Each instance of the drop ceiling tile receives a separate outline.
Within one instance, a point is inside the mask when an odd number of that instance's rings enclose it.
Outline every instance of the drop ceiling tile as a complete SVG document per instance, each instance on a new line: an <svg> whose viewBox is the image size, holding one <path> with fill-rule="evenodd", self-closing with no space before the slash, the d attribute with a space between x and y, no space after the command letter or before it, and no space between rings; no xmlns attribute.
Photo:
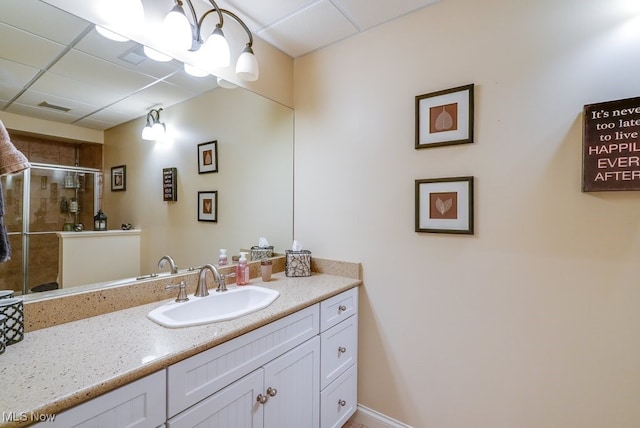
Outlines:
<svg viewBox="0 0 640 428"><path fill-rule="evenodd" d="M368 0L333 0L337 7L347 15L362 31L372 27L404 15L437 2L439 0L398 0L382 2L378 2L374 5Z"/></svg>
<svg viewBox="0 0 640 428"><path fill-rule="evenodd" d="M0 40L4 41L11 40L11 43L0 43L0 58L4 58L16 62L38 68L43 69L52 61L64 50L64 46L60 44L5 24L0 23Z"/></svg>
<svg viewBox="0 0 640 428"><path fill-rule="evenodd" d="M159 62L149 59L144 56L142 45L132 41L126 42L117 42L107 39L100 35L94 30L85 36L75 47L79 51L134 71L158 78L162 78L182 69L182 63L175 60L167 62ZM136 65L122 58L126 58L128 53L136 55L143 56L144 60Z"/></svg>
<svg viewBox="0 0 640 428"><path fill-rule="evenodd" d="M34 83L31 88L40 92L66 98L72 98L81 103L99 105L108 105L118 101L128 94L120 89L117 82L113 81L99 82L88 83L72 79L49 72L47 72Z"/></svg>
<svg viewBox="0 0 640 428"><path fill-rule="evenodd" d="M68 124L72 124L78 117L54 110L37 108L21 104L14 103L5 110L6 111L12 113L29 117L36 117L42 119Z"/></svg>
<svg viewBox="0 0 640 428"><path fill-rule="evenodd" d="M79 126L82 126L86 128L96 129L100 131L104 131L106 129L112 128L122 123L127 122L131 119L130 117L122 120L120 115L120 117L112 120L112 118L103 116L97 114L93 114L76 121L72 124Z"/></svg>
<svg viewBox="0 0 640 428"><path fill-rule="evenodd" d="M156 107L167 107L194 97L198 93L186 90L178 86L163 82L158 83L134 94L108 107L114 110L118 110L143 111L145 115L149 109Z"/></svg>
<svg viewBox="0 0 640 428"><path fill-rule="evenodd" d="M1 58L0 59L0 83L8 87L13 87L19 91L33 79L38 74L39 69Z"/></svg>
<svg viewBox="0 0 640 428"><path fill-rule="evenodd" d="M94 85L107 85L117 92L118 96L122 96L127 93L136 91L156 81L152 77L134 72L125 68L89 55L77 50L72 50L53 66L50 70L53 73L89 84Z"/></svg>
<svg viewBox="0 0 640 428"><path fill-rule="evenodd" d="M54 105L70 109L66 114L77 117L81 117L91 113L98 109L99 107L93 104L88 104L77 101L79 100L40 92L32 89L26 91L15 101L16 103L33 107L37 109L42 109L47 110L49 109L38 105L44 102L51 105Z"/></svg>
<svg viewBox="0 0 640 428"><path fill-rule="evenodd" d="M323 0L269 27L258 33L261 38L292 56L297 57L346 38L358 32L357 28L328 0Z"/></svg>
<svg viewBox="0 0 640 428"><path fill-rule="evenodd" d="M47 4L39 0L2 0L2 21L16 27L56 42L66 45L72 41L90 24L82 19Z"/></svg>
<svg viewBox="0 0 640 428"><path fill-rule="evenodd" d="M227 0L218 2L221 8L230 10L237 14L249 27L252 31L256 32L283 19L288 16L297 12L313 4L316 0L280 0L276 2L260 0Z"/></svg>
<svg viewBox="0 0 640 428"><path fill-rule="evenodd" d="M165 79L166 82L185 89L194 93L203 93L217 88L217 81L216 77L211 75L203 77L195 77L188 75L185 71L180 71Z"/></svg>

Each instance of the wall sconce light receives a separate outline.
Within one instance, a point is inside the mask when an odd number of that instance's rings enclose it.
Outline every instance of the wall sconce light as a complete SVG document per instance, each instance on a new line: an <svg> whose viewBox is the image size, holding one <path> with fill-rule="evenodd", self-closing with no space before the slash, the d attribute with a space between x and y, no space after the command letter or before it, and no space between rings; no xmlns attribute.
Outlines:
<svg viewBox="0 0 640 428"><path fill-rule="evenodd" d="M258 63L252 49L253 37L246 24L235 14L225 9L220 9L214 0L208 0L213 8L205 11L199 19L191 0L175 0L176 4L165 17L162 24L163 34L168 36L166 42L172 44L174 48L201 52L200 57L206 64L215 69L225 67L230 64L230 48L223 31L224 19L223 15L227 15L239 23L247 34L248 40L243 51L236 62L235 71L239 78L249 81L256 81L259 75ZM218 22L206 41L202 38L201 30L205 18L212 13L217 14ZM182 4L187 3L191 17L191 21L187 17Z"/></svg>
<svg viewBox="0 0 640 428"><path fill-rule="evenodd" d="M146 118L146 124L142 131L142 139L151 141L160 139L165 135L166 131L166 125L160 121L160 113L162 110L162 108L150 110Z"/></svg>

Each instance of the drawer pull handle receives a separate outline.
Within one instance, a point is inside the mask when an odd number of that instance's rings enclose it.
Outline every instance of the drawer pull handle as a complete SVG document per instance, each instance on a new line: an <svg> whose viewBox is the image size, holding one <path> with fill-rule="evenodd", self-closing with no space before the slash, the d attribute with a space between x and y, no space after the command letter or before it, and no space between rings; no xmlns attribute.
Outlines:
<svg viewBox="0 0 640 428"><path fill-rule="evenodd" d="M346 406L346 401L341 399L338 402L339 406L342 407Z"/></svg>
<svg viewBox="0 0 640 428"><path fill-rule="evenodd" d="M346 353L346 351L347 351L345 347L339 347L338 350L339 353Z"/></svg>
<svg viewBox="0 0 640 428"><path fill-rule="evenodd" d="M266 392L270 397L275 397L277 394L277 389L269 387L268 388Z"/></svg>
<svg viewBox="0 0 640 428"><path fill-rule="evenodd" d="M341 305L338 307L339 311L340 312L344 312L348 309L347 308L345 305Z"/></svg>
<svg viewBox="0 0 640 428"><path fill-rule="evenodd" d="M260 393L257 397L256 401L261 404L265 404L268 400L268 396L264 396L261 394Z"/></svg>

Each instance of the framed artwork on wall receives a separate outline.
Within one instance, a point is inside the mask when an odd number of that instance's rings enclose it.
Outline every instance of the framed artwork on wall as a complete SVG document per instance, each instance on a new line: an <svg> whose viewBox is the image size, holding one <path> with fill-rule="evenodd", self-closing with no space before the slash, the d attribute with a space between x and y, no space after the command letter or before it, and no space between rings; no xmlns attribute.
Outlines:
<svg viewBox="0 0 640 428"><path fill-rule="evenodd" d="M415 148L418 149L456 144L473 143L474 99L474 84L462 86L421 95L415 97Z"/></svg>
<svg viewBox="0 0 640 428"><path fill-rule="evenodd" d="M198 191L198 221L217 222L217 191Z"/></svg>
<svg viewBox="0 0 640 428"><path fill-rule="evenodd" d="M111 191L126 191L126 165L121 165L117 166L111 168Z"/></svg>
<svg viewBox="0 0 640 428"><path fill-rule="evenodd" d="M218 164L217 145L217 141L209 142L198 144L198 170L199 174L207 173L211 173L218 172Z"/></svg>
<svg viewBox="0 0 640 428"><path fill-rule="evenodd" d="M415 232L422 232L462 234L474 234L474 196L474 178L470 176L460 177L425 179L415 180Z"/></svg>

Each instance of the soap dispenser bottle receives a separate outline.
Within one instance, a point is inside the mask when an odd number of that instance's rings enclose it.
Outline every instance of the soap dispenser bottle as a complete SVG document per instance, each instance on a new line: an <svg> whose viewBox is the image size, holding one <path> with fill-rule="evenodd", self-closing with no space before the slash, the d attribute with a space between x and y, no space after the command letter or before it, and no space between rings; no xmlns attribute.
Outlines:
<svg viewBox="0 0 640 428"><path fill-rule="evenodd" d="M218 262L218 266L224 266L228 264L228 258L226 252L228 250L224 249L220 249L220 252Z"/></svg>
<svg viewBox="0 0 640 428"><path fill-rule="evenodd" d="M246 252L240 252L240 256L238 264L236 267L236 285L244 285L248 284L249 280L249 268L247 263Z"/></svg>

